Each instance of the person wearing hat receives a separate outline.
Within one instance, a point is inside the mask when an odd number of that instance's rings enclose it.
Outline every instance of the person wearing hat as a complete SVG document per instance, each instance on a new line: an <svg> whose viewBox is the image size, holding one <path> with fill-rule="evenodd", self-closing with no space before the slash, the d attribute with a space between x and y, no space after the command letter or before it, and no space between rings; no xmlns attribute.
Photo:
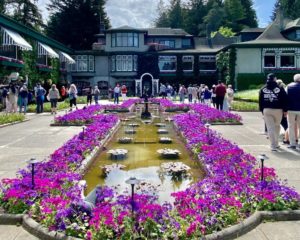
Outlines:
<svg viewBox="0 0 300 240"><path fill-rule="evenodd" d="M283 87L279 87L276 81L277 79L275 75L272 73L268 75L266 84L260 89L259 94L259 108L262 113L264 117L270 141L271 150L276 152L279 147L280 121L281 122L283 114L286 116L288 107L287 102L287 94Z"/></svg>

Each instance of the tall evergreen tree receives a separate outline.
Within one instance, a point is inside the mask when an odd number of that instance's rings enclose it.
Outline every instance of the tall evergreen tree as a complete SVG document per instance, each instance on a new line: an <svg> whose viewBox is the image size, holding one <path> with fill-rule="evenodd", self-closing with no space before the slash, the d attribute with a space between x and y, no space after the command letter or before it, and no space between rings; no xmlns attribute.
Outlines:
<svg viewBox="0 0 300 240"><path fill-rule="evenodd" d="M242 21L246 18L245 11L241 2L241 0L225 0L224 3L224 8L226 15L226 26L233 29L234 32L239 32L243 27L241 24Z"/></svg>
<svg viewBox="0 0 300 240"><path fill-rule="evenodd" d="M158 27L169 27L169 26L168 9L166 7L163 0L160 0L157 7L158 16L156 20L155 21L155 26Z"/></svg>
<svg viewBox="0 0 300 240"><path fill-rule="evenodd" d="M243 25L245 25L249 27L258 27L258 24L256 12L254 8L253 7L253 1L251 0L242 0L241 3L243 7L245 15L245 17L244 19L240 21Z"/></svg>
<svg viewBox="0 0 300 240"><path fill-rule="evenodd" d="M5 1L4 0L0 0L0 13L3 14L5 13Z"/></svg>
<svg viewBox="0 0 300 240"><path fill-rule="evenodd" d="M100 17L103 24L104 23L106 28L110 27L109 20L104 10L104 7L106 0L51 0L51 1L48 7L51 13L50 17L46 31L49 36L61 42L74 49L90 49L95 39L94 35L99 33L99 29Z"/></svg>
<svg viewBox="0 0 300 240"><path fill-rule="evenodd" d="M171 28L182 28L183 26L183 11L181 3L181 0L171 0L171 6L169 12L169 23Z"/></svg>
<svg viewBox="0 0 300 240"><path fill-rule="evenodd" d="M190 0L187 5L188 7L186 12L187 12L184 17L184 29L189 33L193 35L198 35L201 29L201 24L203 24L203 18L207 15L208 11L204 0Z"/></svg>
<svg viewBox="0 0 300 240"><path fill-rule="evenodd" d="M217 31L222 24L223 20L224 20L225 12L223 8L218 4L220 3L215 2L212 7L204 18L204 22L206 26L206 31L209 36L212 31Z"/></svg>
<svg viewBox="0 0 300 240"><path fill-rule="evenodd" d="M276 18L277 14L279 10L280 4L280 0L278 0L274 3L276 4L274 5L272 14L271 19L273 22Z"/></svg>
<svg viewBox="0 0 300 240"><path fill-rule="evenodd" d="M11 13L10 16L14 18L17 21L25 25L36 29L39 30L42 25L43 25L42 16L37 6L38 0L8 0L6 1L0 0L3 1L3 12L7 12L8 9Z"/></svg>
<svg viewBox="0 0 300 240"><path fill-rule="evenodd" d="M283 13L283 16L292 19L296 19L300 17L300 0L278 0L275 4L272 19L275 19L276 17L276 13L279 6L280 6Z"/></svg>

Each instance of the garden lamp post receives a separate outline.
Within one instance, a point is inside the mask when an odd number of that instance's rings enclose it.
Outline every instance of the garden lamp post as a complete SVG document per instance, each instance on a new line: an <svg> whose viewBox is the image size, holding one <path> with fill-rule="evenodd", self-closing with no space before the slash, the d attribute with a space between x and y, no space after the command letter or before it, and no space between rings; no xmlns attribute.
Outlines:
<svg viewBox="0 0 300 240"><path fill-rule="evenodd" d="M131 185L131 199L132 213L132 217L134 213L134 186L140 183L140 180L135 177L131 177L125 181L126 183Z"/></svg>
<svg viewBox="0 0 300 240"><path fill-rule="evenodd" d="M82 128L82 134L84 140L85 134L86 127L84 125Z"/></svg>
<svg viewBox="0 0 300 240"><path fill-rule="evenodd" d="M35 171L34 167L37 162L38 164L38 160L34 158L32 158L26 162L29 164L31 164L31 168L32 182L32 189L34 189L35 185L34 176L35 172L34 169Z"/></svg>
<svg viewBox="0 0 300 240"><path fill-rule="evenodd" d="M264 154L260 154L260 156L259 154L257 158L259 158L257 159L261 161L261 181L265 180L264 179L264 160L268 159L268 157Z"/></svg>
<svg viewBox="0 0 300 240"><path fill-rule="evenodd" d="M208 140L209 145L210 143L210 136L209 129L211 125L210 123L209 125L208 121L205 125L207 138Z"/></svg>

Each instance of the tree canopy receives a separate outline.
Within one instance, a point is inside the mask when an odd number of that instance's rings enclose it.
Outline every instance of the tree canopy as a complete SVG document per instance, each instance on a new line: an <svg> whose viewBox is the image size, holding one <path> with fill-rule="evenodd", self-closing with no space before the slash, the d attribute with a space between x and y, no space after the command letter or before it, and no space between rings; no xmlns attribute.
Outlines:
<svg viewBox="0 0 300 240"><path fill-rule="evenodd" d="M81 50L90 49L92 45L95 41L95 34L99 33L100 29L100 22L105 25L106 28L110 27L110 23L105 11L104 12L104 7L106 0L51 0L48 6L48 10L50 11L50 18L48 24L46 28L47 35L76 50Z"/></svg>
<svg viewBox="0 0 300 240"><path fill-rule="evenodd" d="M300 0L277 0L274 6L273 14L271 17L272 21L273 20L276 18L277 12L278 12L280 8L284 17L292 19L296 19L300 17Z"/></svg>
<svg viewBox="0 0 300 240"><path fill-rule="evenodd" d="M171 27L182 28L191 34L196 35L206 35L213 31L217 31L221 26L231 28L235 33L241 30L245 27L256 27L258 26L256 13L253 7L253 0L189 0L184 2L179 0L169 0L169 5L165 6L161 0L159 3L159 16L154 23L158 27Z"/></svg>

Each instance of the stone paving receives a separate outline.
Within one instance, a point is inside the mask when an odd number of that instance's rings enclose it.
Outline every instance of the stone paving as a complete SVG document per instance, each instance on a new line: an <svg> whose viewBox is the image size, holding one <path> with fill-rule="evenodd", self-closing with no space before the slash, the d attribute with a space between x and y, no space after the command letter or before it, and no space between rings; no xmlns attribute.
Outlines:
<svg viewBox="0 0 300 240"><path fill-rule="evenodd" d="M14 177L18 169L22 168L26 165L25 161L33 157L41 160L47 157L56 149L75 134L82 130L80 127L49 127L50 122L53 120L53 115L47 113L39 115L32 114L28 116L30 121L6 127L0 129L0 179L8 177ZM284 145L279 152L275 153L271 152L269 146L269 142L265 135L261 135L263 128L263 121L259 113L239 113L243 118L244 126L213 126L213 128L219 132L226 138L236 143L247 152L255 156L265 153L270 159L265 162L266 166L274 167L276 171L281 179L288 179L289 186L294 186L299 193L300 191L300 151L289 150ZM300 240L300 221L293 221L289 222L272 222L264 223L245 235L241 236L238 240ZM12 226L0 225L0 239L11 240L35 240L36 238L25 231L22 227Z"/></svg>

